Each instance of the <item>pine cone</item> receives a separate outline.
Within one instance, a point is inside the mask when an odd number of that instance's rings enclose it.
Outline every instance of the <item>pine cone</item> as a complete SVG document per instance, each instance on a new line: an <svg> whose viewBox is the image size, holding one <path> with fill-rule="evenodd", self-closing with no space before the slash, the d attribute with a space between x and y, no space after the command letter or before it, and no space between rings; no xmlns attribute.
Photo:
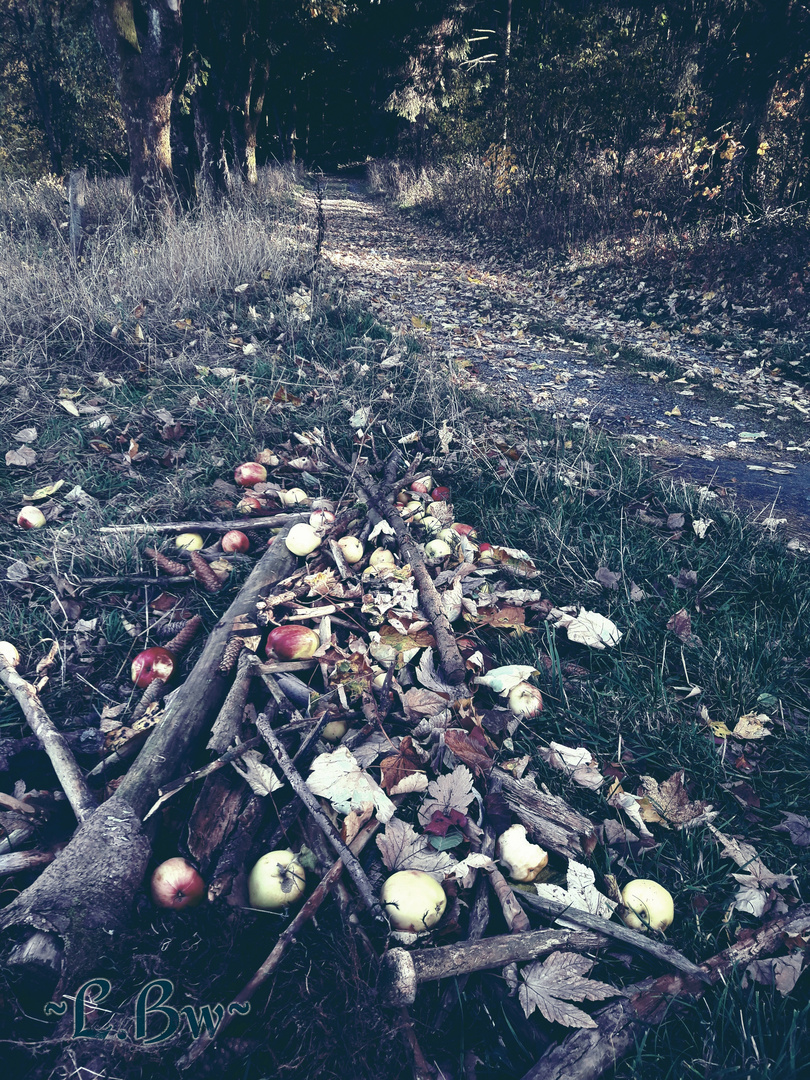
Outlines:
<svg viewBox="0 0 810 1080"><path fill-rule="evenodd" d="M152 558L158 566L168 574L174 576L187 575L187 569L185 565L169 558L161 552L155 548L147 547L145 550L145 554Z"/></svg>
<svg viewBox="0 0 810 1080"><path fill-rule="evenodd" d="M203 586L208 591L213 593L221 590L224 583L210 567L203 557L196 550L190 553L190 561L193 568L193 575Z"/></svg>
<svg viewBox="0 0 810 1080"><path fill-rule="evenodd" d="M219 665L219 672L223 674L227 674L231 672L244 648L244 642L242 638L238 636L234 636L229 639L224 650L222 658Z"/></svg>
<svg viewBox="0 0 810 1080"><path fill-rule="evenodd" d="M180 631L165 644L165 648L176 656L181 656L185 651L195 636L202 623L202 617L198 614L193 616L185 623Z"/></svg>

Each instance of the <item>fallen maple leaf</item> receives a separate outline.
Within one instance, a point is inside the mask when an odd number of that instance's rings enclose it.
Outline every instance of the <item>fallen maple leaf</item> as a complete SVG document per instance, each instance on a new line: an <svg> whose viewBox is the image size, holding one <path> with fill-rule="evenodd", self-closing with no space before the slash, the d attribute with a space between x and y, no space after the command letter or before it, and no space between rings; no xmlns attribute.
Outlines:
<svg viewBox="0 0 810 1080"><path fill-rule="evenodd" d="M464 765L459 765L450 773L442 774L428 785L428 796L424 801L418 812L418 820L423 827L429 823L437 810L447 815L451 814L454 810L465 815L470 804L476 797L473 785L473 777L469 769Z"/></svg>
<svg viewBox="0 0 810 1080"><path fill-rule="evenodd" d="M446 873L455 863L454 858L446 852L437 851L431 844L429 837L424 834L417 834L411 825L393 816L388 822L384 832L376 841L385 865L390 871L411 870L421 870L441 881Z"/></svg>
<svg viewBox="0 0 810 1080"><path fill-rule="evenodd" d="M406 736L401 742L396 753L383 759L380 764L382 775L381 785L389 794L405 780L414 774L423 775L423 763L414 746L411 736Z"/></svg>
<svg viewBox="0 0 810 1080"><path fill-rule="evenodd" d="M595 961L574 953L554 952L544 960L530 964L521 971L523 982L518 991L519 1000L527 1018L537 1008L547 1020L569 1027L584 1028L596 1028L597 1024L588 1014L570 1004L571 1000L581 1001L585 1000L600 1001L622 993L608 984L586 978Z"/></svg>
<svg viewBox="0 0 810 1080"><path fill-rule="evenodd" d="M806 847L810 846L810 819L804 816L782 811L785 815L785 820L779 825L774 827L774 831L780 831L789 833L791 842L797 847Z"/></svg>
<svg viewBox="0 0 810 1080"><path fill-rule="evenodd" d="M535 883L536 892L542 897L560 902L578 910L582 910L606 919L611 917L618 905L596 889L594 872L589 868L573 860L569 860L567 875L567 889L549 883ZM562 925L567 925L563 918L556 920Z"/></svg>
<svg viewBox="0 0 810 1080"><path fill-rule="evenodd" d="M684 771L680 770L660 784L650 776L640 776L639 796L648 798L656 812L665 821L679 829L709 822L717 816L717 812L713 811L711 804L702 800L691 802L684 785Z"/></svg>

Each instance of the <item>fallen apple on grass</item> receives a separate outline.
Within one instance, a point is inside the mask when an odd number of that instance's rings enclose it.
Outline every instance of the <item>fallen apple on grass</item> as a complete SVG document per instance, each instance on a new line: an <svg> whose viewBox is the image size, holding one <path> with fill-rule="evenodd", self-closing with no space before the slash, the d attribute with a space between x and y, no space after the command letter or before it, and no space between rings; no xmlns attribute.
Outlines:
<svg viewBox="0 0 810 1080"><path fill-rule="evenodd" d="M452 553L450 546L443 540L437 538L431 540L425 545L424 550L426 556L430 562L440 561Z"/></svg>
<svg viewBox="0 0 810 1080"><path fill-rule="evenodd" d="M269 658L273 655L284 661L308 659L313 656L320 645L320 639L318 634L310 628L299 624L287 623L274 628L267 637L266 654Z"/></svg>
<svg viewBox="0 0 810 1080"><path fill-rule="evenodd" d="M46 523L46 519L43 513L37 506L27 505L22 507L17 516L17 524L24 529L38 529L43 527Z"/></svg>
<svg viewBox="0 0 810 1080"><path fill-rule="evenodd" d="M622 891L622 902L628 910L622 916L624 923L631 929L645 931L651 929L663 932L674 920L674 902L671 894L659 883L650 879L635 879L626 884Z"/></svg>
<svg viewBox="0 0 810 1080"><path fill-rule="evenodd" d="M446 908L446 895L440 883L430 875L420 870L403 870L393 874L384 882L380 895L384 910L394 929L416 933L426 931L439 922Z"/></svg>
<svg viewBox="0 0 810 1080"><path fill-rule="evenodd" d="M379 569L385 567L394 567L396 564L394 556L392 552L385 548L378 548L371 552L369 559L369 566L375 569Z"/></svg>
<svg viewBox="0 0 810 1080"><path fill-rule="evenodd" d="M508 698L509 707L514 715L527 719L537 716L542 711L543 702L540 690L526 682L521 682L510 690Z"/></svg>
<svg viewBox="0 0 810 1080"><path fill-rule="evenodd" d="M174 542L176 547L182 550L191 551L197 551L202 549L204 545L204 540L200 533L194 532L184 532L177 535Z"/></svg>
<svg viewBox="0 0 810 1080"><path fill-rule="evenodd" d="M147 688L157 677L167 682L175 671L175 658L169 651L160 646L153 646L136 655L131 664L131 678L135 686L139 688Z"/></svg>
<svg viewBox="0 0 810 1080"><path fill-rule="evenodd" d="M267 478L267 471L264 465L254 461L243 463L236 467L234 474L234 480L237 485L246 487L250 487L256 484L265 482Z"/></svg>
<svg viewBox="0 0 810 1080"><path fill-rule="evenodd" d="M244 553L248 551L250 547L250 541L247 535L240 530L230 530L222 536L221 543L222 550L227 553Z"/></svg>
<svg viewBox="0 0 810 1080"><path fill-rule="evenodd" d="M294 903L300 899L306 889L306 873L293 851L288 849L272 851L262 856L256 863L251 871L248 881L249 900L251 907L267 910L276 910Z"/></svg>
<svg viewBox="0 0 810 1080"><path fill-rule="evenodd" d="M183 858L178 856L166 860L155 869L151 881L151 893L154 903L161 907L176 910L181 910L196 906L204 899L206 887L204 880L197 870Z"/></svg>

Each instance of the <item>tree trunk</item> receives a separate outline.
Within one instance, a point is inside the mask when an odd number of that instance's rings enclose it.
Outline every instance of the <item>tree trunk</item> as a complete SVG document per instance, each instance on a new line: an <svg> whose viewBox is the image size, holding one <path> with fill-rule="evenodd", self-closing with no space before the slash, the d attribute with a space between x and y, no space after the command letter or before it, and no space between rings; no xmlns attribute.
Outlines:
<svg viewBox="0 0 810 1080"><path fill-rule="evenodd" d="M97 34L117 84L129 146L132 193L138 208L148 213L168 210L172 204L172 169L170 131L172 98L182 56L182 20L180 0L140 0L136 7L132 0L95 0L94 9Z"/></svg>

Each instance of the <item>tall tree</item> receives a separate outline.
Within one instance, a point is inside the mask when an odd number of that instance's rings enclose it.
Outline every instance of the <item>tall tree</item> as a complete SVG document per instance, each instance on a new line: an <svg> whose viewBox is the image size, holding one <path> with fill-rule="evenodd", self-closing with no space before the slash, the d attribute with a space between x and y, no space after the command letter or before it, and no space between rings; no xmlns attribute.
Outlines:
<svg viewBox="0 0 810 1080"><path fill-rule="evenodd" d="M149 211L171 206L172 164L170 129L172 100L181 65L183 42L181 0L94 0L95 23L98 36L117 84L129 147L131 186L138 208Z"/></svg>

